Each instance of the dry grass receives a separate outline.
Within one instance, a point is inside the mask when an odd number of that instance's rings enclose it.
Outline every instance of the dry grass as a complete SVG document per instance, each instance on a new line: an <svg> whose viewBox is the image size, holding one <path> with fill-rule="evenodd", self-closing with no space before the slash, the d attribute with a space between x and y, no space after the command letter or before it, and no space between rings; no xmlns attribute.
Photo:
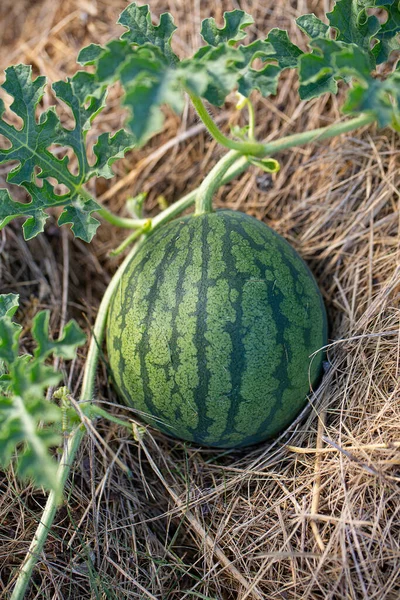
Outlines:
<svg viewBox="0 0 400 600"><path fill-rule="evenodd" d="M67 499L59 512L35 574L28 597L42 599L119 598L194 599L344 599L393 600L400 596L400 386L400 339L399 316L400 282L398 137L391 132L369 129L336 140L281 153L282 170L274 179L251 170L219 192L218 203L256 215L287 237L308 262L317 277L329 310L332 343L329 349L329 368L309 411L280 442L240 452L218 453L173 442L153 431L134 429L131 436L115 425L99 421L81 449L67 489ZM65 316L78 318L87 328L93 322L97 306L116 264L107 253L121 241L123 233L104 226L90 247L60 232L51 221L45 234L26 244L16 224L1 233L0 291L21 293L21 316L28 327L37 308L51 308L54 331ZM119 29L113 24L124 2L97 0L3 0L0 9L0 66L26 61L54 81L74 72L77 50L90 42L104 42ZM170 203L197 185L221 152L198 125L190 109L181 120L169 113L163 134L116 166L117 176L112 182L92 184L94 191L115 210L122 210L125 198L140 191L149 191L147 211L157 211L157 196L164 195ZM0 596L6 599L41 514L46 497L17 482L12 471L0 477ZM339 117L336 98L329 98L298 105L295 78L286 75L277 98L256 101L259 138L270 138L330 123ZM296 14L321 10L324 3L308 0L286 2L245 0L239 4L253 14L260 32L273 26L292 27L291 20ZM172 10L181 29L175 45L183 53L196 45L199 20L210 12L201 0L152 0L152 11ZM117 129L124 119L115 94L95 130ZM82 351L77 361L65 369L65 379L76 394L85 357ZM98 399L116 404L116 397L106 383L104 364L98 374ZM218 18L238 2L223 0L212 12ZM238 119L231 106L220 117L224 127ZM115 413L129 415L125 408L115 405Z"/></svg>

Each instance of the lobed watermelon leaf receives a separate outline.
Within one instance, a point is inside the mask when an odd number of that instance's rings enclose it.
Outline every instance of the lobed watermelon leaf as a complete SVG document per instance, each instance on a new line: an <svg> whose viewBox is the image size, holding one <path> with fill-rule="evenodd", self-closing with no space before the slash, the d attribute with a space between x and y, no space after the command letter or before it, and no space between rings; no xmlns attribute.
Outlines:
<svg viewBox="0 0 400 600"><path fill-rule="evenodd" d="M59 445L60 437L55 428L55 424L61 423L62 413L59 407L45 399L44 393L49 386L57 385L63 375L44 363L51 354L70 360L75 356L76 348L85 343L85 336L76 323L72 320L67 324L58 340L50 340L49 335L49 311L39 312L33 320L32 336L36 343L36 348L33 356L19 353L19 343L23 329L11 319L18 306L18 296L10 294L0 296L0 465L4 469L14 460L20 478L32 480L35 485L55 492L59 498L62 492L61 486L57 479L58 462L49 455L49 448Z"/></svg>
<svg viewBox="0 0 400 600"><path fill-rule="evenodd" d="M337 40L355 44L361 48L367 53L373 55L377 64L387 61L391 53L400 48L398 37L400 29L400 12L398 2L394 0L338 0L332 12L327 14L330 24L337 32ZM368 15L368 8L376 8L383 9L387 14L387 19L381 23L376 15ZM374 41L379 43L373 45Z"/></svg>
<svg viewBox="0 0 400 600"><path fill-rule="evenodd" d="M171 40L176 28L172 16L168 13L163 13L160 18L160 22L158 26L154 26L151 21L151 16L148 5L142 6L132 3L122 12L117 22L128 29L120 38L136 46L144 46L148 45L158 48L161 55L165 57L166 61L171 64L175 64L179 60L175 53L171 50Z"/></svg>
<svg viewBox="0 0 400 600"><path fill-rule="evenodd" d="M128 30L117 40L112 40L104 47L93 44L82 50L78 57L80 64L96 66L95 77L99 87L120 80L125 90L123 104L130 109L131 117L128 122L138 145L143 144L150 137L161 130L164 120L160 107L167 104L176 112L181 112L184 105L184 92L188 91L202 97L215 106L221 106L230 92L237 87L242 94L248 96L255 88L265 96L276 93L279 74L283 69L296 67L298 58L303 52L289 40L287 33L278 29L273 29L267 38L248 45L235 45L246 36L245 30L254 20L245 12L237 9L224 14L224 27L218 28L214 19L205 19L200 33L207 45L203 46L190 58L180 60L171 48L171 40L176 28L168 14L161 14L159 26L152 25L149 6L137 6L135 2L124 10L118 22ZM255 58L261 58L265 64L259 71L252 66Z"/></svg>
<svg viewBox="0 0 400 600"><path fill-rule="evenodd" d="M378 18L374 15L367 15L366 6L361 5L359 0L337 0L333 10L326 14L331 26L337 33L336 40L359 46L363 50L368 53L370 49L372 38L376 35L380 28L380 24Z"/></svg>
<svg viewBox="0 0 400 600"><path fill-rule="evenodd" d="M93 165L89 164L86 151L86 136L94 118L105 106L106 89L98 86L93 75L80 70L67 81L56 81L52 87L58 99L70 107L75 121L73 129L68 129L62 126L54 106L43 112L36 119L36 110L45 93L46 79L41 76L33 80L31 67L23 64L6 68L6 78L2 88L15 99L10 108L23 122L22 128L18 129L4 120L5 105L0 99L0 133L10 142L11 148L0 150L0 164L18 160L17 166L8 173L7 181L24 187L31 199L25 204L13 200L8 190L0 189L0 229L16 217L26 217L23 227L25 238L29 239L41 232L48 217L47 209L61 206L64 210L59 219L59 224L70 223L76 236L86 241L91 240L100 223L91 215L101 207L88 195L83 186L93 176L112 177L111 164L134 145L133 137L120 130L113 136L101 134L94 148L97 159ZM72 149L78 162L78 174L73 174L70 169L68 156L60 159L50 149L51 145ZM62 195L56 194L53 184L47 180L51 177L68 188L68 192Z"/></svg>
<svg viewBox="0 0 400 600"><path fill-rule="evenodd" d="M201 36L206 43L212 46L217 46L222 43L227 43L231 45L240 40L246 37L247 34L244 30L255 22L254 21L253 17L241 10L236 9L232 11L224 13L224 27L218 28L214 18L208 18L203 20L201 28Z"/></svg>

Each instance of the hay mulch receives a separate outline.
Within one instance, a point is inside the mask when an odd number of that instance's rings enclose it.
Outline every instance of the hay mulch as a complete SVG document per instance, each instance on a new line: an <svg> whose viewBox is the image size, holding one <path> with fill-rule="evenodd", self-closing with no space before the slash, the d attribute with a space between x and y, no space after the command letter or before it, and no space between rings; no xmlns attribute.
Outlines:
<svg viewBox="0 0 400 600"><path fill-rule="evenodd" d="M265 221L288 239L310 265L318 280L329 311L331 341L323 384L310 401L310 409L280 441L239 452L215 452L172 441L152 430L133 427L132 436L116 425L100 420L90 427L67 486L65 503L59 510L30 587L28 599L138 598L143 599L360 599L393 600L400 597L400 339L399 316L400 283L398 135L371 127L341 138L281 153L282 171L274 178L252 169L218 192L217 205L240 209ZM21 294L20 316L27 330L37 309L51 308L54 334L64 319L74 317L89 331L105 288L119 261L107 256L122 240L125 232L103 225L91 246L56 228L54 215L44 234L26 244L18 224L9 225L0 235L0 291ZM105 42L120 29L114 23L125 3L85 0L3 0L0 9L0 67L19 62L33 63L35 73L47 74L51 82L75 73L77 51L89 42ZM122 211L126 197L147 191L146 214L156 213L160 195L170 203L197 185L222 153L188 109L181 119L168 112L164 131L138 152L132 152L115 166L115 180L91 182L90 189L115 211ZM11 469L0 476L0 597L8 596L45 504L45 495L18 481ZM295 76L285 73L277 98L256 100L258 137L268 139L332 123L340 117L337 98L325 97L305 104L297 102ZM153 14L171 10L180 28L174 45L183 54L197 44L200 19L211 14L221 19L223 10L235 9L237 2L224 0L211 9L198 0L152 0ZM302 0L287 2L244 0L239 6L254 15L259 34L274 26L293 29L292 18L303 12L320 12L324 3ZM106 367L102 363L97 379L97 400L124 418L131 417L107 384ZM121 127L124 115L118 105L118 90L112 91L108 107L90 135ZM72 393L78 393L85 353L82 349L77 360L62 367ZM218 115L224 130L240 121L232 100ZM47 96L43 107L55 100Z"/></svg>

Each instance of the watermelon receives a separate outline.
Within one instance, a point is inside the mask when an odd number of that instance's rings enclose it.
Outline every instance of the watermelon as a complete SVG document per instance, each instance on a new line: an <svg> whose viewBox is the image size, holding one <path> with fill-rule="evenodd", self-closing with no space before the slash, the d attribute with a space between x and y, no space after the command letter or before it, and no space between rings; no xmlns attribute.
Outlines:
<svg viewBox="0 0 400 600"><path fill-rule="evenodd" d="M239 212L225 210L199 216L191 215L175 220L156 230L145 241L128 266L111 302L107 328L107 348L112 377L120 394L127 404L135 409L141 420L172 436L202 445L225 448L251 445L275 436L290 424L305 405L310 388L318 384L323 358L322 348L327 342L327 319L322 297L310 270L289 243L259 220Z"/></svg>

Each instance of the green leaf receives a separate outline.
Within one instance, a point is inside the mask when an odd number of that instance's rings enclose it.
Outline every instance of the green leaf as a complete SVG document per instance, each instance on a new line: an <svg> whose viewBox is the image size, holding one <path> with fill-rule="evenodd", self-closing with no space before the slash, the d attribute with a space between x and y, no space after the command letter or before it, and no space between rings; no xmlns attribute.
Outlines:
<svg viewBox="0 0 400 600"><path fill-rule="evenodd" d="M340 75L347 76L349 75L361 79L366 83L372 81L370 64L368 55L358 47L353 45L349 45L333 56L333 60L335 67L335 71L340 73Z"/></svg>
<svg viewBox="0 0 400 600"><path fill-rule="evenodd" d="M265 41L272 47L273 51L267 56L270 58L275 58L278 64L281 69L292 68L297 68L299 57L304 53L297 46L290 41L287 31L281 30L277 28L273 28L269 33Z"/></svg>
<svg viewBox="0 0 400 600"><path fill-rule="evenodd" d="M0 294L0 318L7 316L12 318L19 306L19 295L10 293L8 294Z"/></svg>
<svg viewBox="0 0 400 600"><path fill-rule="evenodd" d="M372 77L369 55L354 45L346 45L341 51L333 56L333 60L336 77L351 78L351 86L342 109L344 113L369 113L373 115L381 127L390 125L397 130L399 119L400 93L400 78L397 72L392 73L384 80Z"/></svg>
<svg viewBox="0 0 400 600"><path fill-rule="evenodd" d="M369 16L359 0L337 0L332 12L326 14L331 26L337 31L336 41L341 41L352 44L355 44L368 53L370 50L371 41L380 28L380 24L378 18L373 15Z"/></svg>
<svg viewBox="0 0 400 600"><path fill-rule="evenodd" d="M120 68L123 64L133 53L131 46L126 41L120 40L111 40L106 46L103 53L97 61L96 80L101 83L111 83L118 79Z"/></svg>
<svg viewBox="0 0 400 600"><path fill-rule="evenodd" d="M11 142L11 148L0 151L0 163L18 160L18 165L9 172L7 180L24 188L30 196L30 201L24 204L13 200L7 190L0 190L0 229L16 217L26 217L23 227L25 239L29 239L41 232L48 217L47 210L54 207L63 207L64 211L59 220L59 224L70 223L76 235L86 241L91 240L100 223L90 215L99 209L99 205L81 187L92 177L99 174L98 168L110 176L110 170L104 169L104 164L110 166L116 156L112 154L106 160L103 156L101 165L90 166L86 152L86 136L93 120L104 106L105 88L100 86L93 75L79 70L70 80L53 83L53 89L58 99L70 107L75 121L73 129L67 129L62 126L53 106L36 117L36 108L43 95L46 82L44 76L32 81L32 68L23 64L7 68L3 89L14 98L11 108L23 121L22 129L17 129L1 118L4 112L4 105L0 100L0 133ZM78 172L75 176L70 170L68 156L60 159L48 148L52 145L72 148L78 163ZM57 195L47 178L54 178L69 189L66 194ZM118 157L134 145L134 140L125 135L126 148L122 150L120 143L115 152ZM112 153L116 147L110 143L108 149Z"/></svg>
<svg viewBox="0 0 400 600"><path fill-rule="evenodd" d="M16 295L9 294L0 297L3 316L0 317L0 358L5 361L6 370L0 377L0 467L7 468L11 461L15 462L18 474L22 478L32 480L36 487L43 487L56 493L58 499L61 499L62 487L56 476L58 465L48 452L50 448L60 444L60 438L55 429L61 421L62 413L57 406L47 401L44 394L48 387L58 384L62 376L44 362L52 354L70 359L75 356L76 348L84 343L85 337L74 321L69 322L62 332L58 340L51 340L48 335L49 313L45 311L38 314L33 321L32 333L37 345L34 355L19 355L19 339L23 328L11 321L10 315L16 308Z"/></svg>
<svg viewBox="0 0 400 600"><path fill-rule="evenodd" d="M384 81L372 79L367 82L361 80L356 82L350 90L345 103L342 109L344 113L369 113L374 115L380 127L390 125L397 130L400 120L400 77L398 73L394 73Z"/></svg>
<svg viewBox="0 0 400 600"><path fill-rule="evenodd" d="M83 48L78 54L77 63L83 65L91 65L95 63L104 52L104 47L93 43L88 46Z"/></svg>
<svg viewBox="0 0 400 600"><path fill-rule="evenodd" d="M90 242L94 236L100 224L96 218L92 217L92 213L99 209L99 205L92 199L86 199L78 195L73 201L67 205L58 220L58 224L60 225L70 224L72 231L76 237L80 238L86 242Z"/></svg>
<svg viewBox="0 0 400 600"><path fill-rule="evenodd" d="M0 380L0 392L8 384L4 361L11 363L18 352L18 339L21 327L11 320L19 306L19 295L11 294L0 294Z"/></svg>
<svg viewBox="0 0 400 600"><path fill-rule="evenodd" d="M32 331L32 335L37 343L37 347L34 354L36 358L44 359L51 354L68 359L73 359L75 355L75 349L85 343L86 337L78 326L75 321L70 321L65 327L61 337L56 340L49 339L49 333L50 311L42 311L37 314L33 320Z"/></svg>
<svg viewBox="0 0 400 600"><path fill-rule="evenodd" d="M160 107L167 105L180 114L184 105L184 92L188 91L203 98L215 106L221 106L230 92L236 88L248 96L252 90L259 90L264 96L276 93L279 73L283 69L297 66L298 57L302 54L301 50L290 41L286 32L276 29L271 31L267 40L259 40L247 46L234 47L235 43L245 37L245 28L254 21L244 11L236 10L226 13L223 28L218 28L213 18L203 21L202 34L208 44L196 52L192 58L179 61L171 49L171 38L176 28L170 16L166 14L161 15L159 26L153 25L148 5L139 7L135 2L127 7L118 22L128 29L119 40L112 40L103 48L92 44L79 55L79 61L95 65L94 78L99 88L120 79L125 92L123 103L131 113L128 124L137 145L143 144L163 127L164 117ZM252 62L259 57L266 63L261 69L253 69ZM101 166L97 164L98 174L102 174Z"/></svg>
<svg viewBox="0 0 400 600"><path fill-rule="evenodd" d="M248 97L252 90L257 90L265 97L276 93L278 84L279 75L283 69L296 67L302 52L299 48L290 42L286 32L278 29L273 29L266 40L259 40L247 46L239 46L238 50L242 56L242 61L238 60L235 61L237 68L240 68L242 73L238 81L238 89L241 94ZM252 64L256 57L268 63L260 69L256 69L252 68ZM279 64L270 64L271 61L278 63Z"/></svg>
<svg viewBox="0 0 400 600"><path fill-rule="evenodd" d="M49 455L48 449L53 446L59 445L61 438L50 429L39 429L38 424L45 416L49 423L61 422L61 412L56 406L40 400L25 402L19 395L11 398L0 396L0 463L3 468L7 468L12 460L17 448L19 449L16 461L17 467L17 474L23 479L31 479L37 487L41 487L55 492L57 500L60 501L62 493L62 488L57 478L58 463Z"/></svg>
<svg viewBox="0 0 400 600"><path fill-rule="evenodd" d="M52 186L45 180L42 188L30 183L23 186L30 193L32 201L24 204L12 200L7 190L0 190L0 229L13 219L19 217L28 217L23 226L24 236L27 241L44 230L44 226L48 216L46 210L52 207L61 206L65 208L58 220L59 226L68 223L72 224L72 229L76 236L87 242L91 240L100 224L98 220L90 216L101 207L96 202L90 199L86 200L78 196L71 200L68 195L62 196L56 195Z"/></svg>
<svg viewBox="0 0 400 600"><path fill-rule="evenodd" d="M122 12L119 18L118 22L129 30L122 35L121 39L135 45L141 46L149 44L158 48L169 64L176 64L179 60L171 48L171 40L176 27L170 14L165 13L160 16L160 21L158 26L154 26L151 21L151 16L148 5L142 6L132 3Z"/></svg>
<svg viewBox="0 0 400 600"><path fill-rule="evenodd" d="M300 98L304 100L314 98L328 92L337 94L337 85L335 77L335 71L334 56L342 50L343 45L333 40L322 38L316 38L309 43L314 53L303 54L299 60L299 75L300 85L299 90Z"/></svg>
<svg viewBox="0 0 400 600"><path fill-rule="evenodd" d="M129 108L132 116L127 122L138 144L142 144L152 135L162 129L164 118L159 106L167 104L177 112L183 110L184 100L183 93L180 86L175 69L167 68L156 59L145 57L135 53L124 65L120 72L121 80L126 92L122 103Z"/></svg>
<svg viewBox="0 0 400 600"><path fill-rule="evenodd" d="M378 65L388 60L392 52L400 49L400 43L398 35L400 31L400 8L398 3L392 2L391 6L384 5L380 0L379 5L380 6L384 7L388 15L387 19L381 26L375 37L380 41L373 47L372 52Z"/></svg>
<svg viewBox="0 0 400 600"><path fill-rule="evenodd" d="M232 47L227 44L222 44L215 48L212 46L206 46L202 48L195 54L193 58L182 62L180 66L182 70L182 79L188 71L191 75L195 69L198 76L196 83L199 88L198 93L209 102L216 106L221 106L224 102L227 96L234 88L241 74L238 68L237 63L243 64L243 57L240 50Z"/></svg>
<svg viewBox="0 0 400 600"><path fill-rule="evenodd" d="M16 324L12 322L10 317L2 317L0 320L0 360L4 361L8 365L12 364L18 354L18 341L21 328Z"/></svg>
<svg viewBox="0 0 400 600"><path fill-rule="evenodd" d="M216 47L222 43L227 43L231 45L240 40L246 37L247 33L243 30L254 23L254 19L248 14L241 10L235 9L235 10L224 13L224 25L222 28L218 28L214 18L208 18L203 20L201 28L201 35L205 42L210 45Z"/></svg>
<svg viewBox="0 0 400 600"><path fill-rule="evenodd" d="M355 44L370 54L374 64L386 62L393 51L400 49L400 43L398 37L400 30L400 12L399 3L395 0L339 0L336 4L333 11L327 15L331 25L338 31L337 40ZM384 9L387 14L387 19L381 24L376 16L368 15L367 8ZM371 50L373 40L378 41Z"/></svg>
<svg viewBox="0 0 400 600"><path fill-rule="evenodd" d="M312 39L320 37L324 38L329 36L329 26L324 23L313 14L305 14L296 19L297 25Z"/></svg>
<svg viewBox="0 0 400 600"><path fill-rule="evenodd" d="M245 96L248 97L253 90L257 90L265 97L276 94L278 83L278 79L282 69L279 66L268 64L263 69L257 70L250 67L247 71L239 80L239 92Z"/></svg>
<svg viewBox="0 0 400 600"><path fill-rule="evenodd" d="M131 148L133 144L132 136L124 130L119 130L113 135L106 133L101 134L93 148L93 151L96 157L96 161L93 168L97 176L108 179L113 177L114 173L111 168L115 161L124 157L127 148Z"/></svg>

